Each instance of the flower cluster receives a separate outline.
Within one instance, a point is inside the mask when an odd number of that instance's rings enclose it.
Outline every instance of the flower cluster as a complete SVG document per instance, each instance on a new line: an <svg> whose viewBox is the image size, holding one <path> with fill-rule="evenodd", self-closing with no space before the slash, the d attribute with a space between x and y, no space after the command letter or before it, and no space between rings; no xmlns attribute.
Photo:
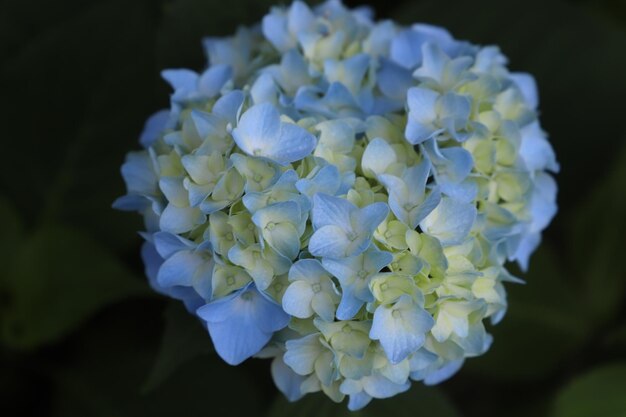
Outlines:
<svg viewBox="0 0 626 417"><path fill-rule="evenodd" d="M433 385L455 374L466 358L483 354L492 343L483 320L500 321L507 307L504 281L517 281L504 267L506 260L516 260L525 268L542 232L556 212L554 179L545 171L557 172L559 164L537 120L537 92L532 76L507 71L505 58L495 46L481 47L453 39L445 29L424 24L402 27L391 21L374 22L369 9L346 9L339 1L330 0L314 9L297 0L288 8L273 8L258 27L240 28L233 37L205 39L204 45L210 64L202 73L181 69L163 71L163 78L172 86L171 109L158 112L148 120L140 140L145 150L129 153L121 170L129 193L116 201L115 208L142 212L147 230L142 253L150 283L156 291L180 300L205 323L218 354L229 364L238 364L252 356L273 358L272 373L278 387L291 401L320 390L337 402L349 396L348 408L358 410L374 398L387 398L408 389L411 380Z"/></svg>

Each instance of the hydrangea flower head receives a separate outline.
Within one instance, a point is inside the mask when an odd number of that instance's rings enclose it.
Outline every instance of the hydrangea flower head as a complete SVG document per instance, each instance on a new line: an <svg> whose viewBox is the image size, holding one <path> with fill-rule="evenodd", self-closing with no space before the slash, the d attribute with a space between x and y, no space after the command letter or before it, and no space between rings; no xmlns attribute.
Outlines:
<svg viewBox="0 0 626 417"><path fill-rule="evenodd" d="M537 90L532 76L508 71L505 58L495 46L483 47L454 39L445 29L423 24L404 27L390 21L375 22L369 9L348 9L336 0L311 8L301 1L272 9L259 25L239 29L233 37L205 39L208 67L200 73L184 69L167 70L161 75L172 87L171 106L149 118L140 139L143 150L129 153L121 171L129 192L114 203L116 208L140 212L145 220L143 256L150 285L158 292L183 302L191 314L204 322L218 354L232 366L254 356L273 358L272 374L279 389L292 401L319 390L338 403L348 396L348 407L353 410L366 406L373 398L386 398L407 390L413 380L435 385L459 371L465 359L486 353L492 341L483 321L499 322L507 308L504 281L519 281L507 272L506 261L517 261L524 269L556 211L555 155L537 119Z"/></svg>

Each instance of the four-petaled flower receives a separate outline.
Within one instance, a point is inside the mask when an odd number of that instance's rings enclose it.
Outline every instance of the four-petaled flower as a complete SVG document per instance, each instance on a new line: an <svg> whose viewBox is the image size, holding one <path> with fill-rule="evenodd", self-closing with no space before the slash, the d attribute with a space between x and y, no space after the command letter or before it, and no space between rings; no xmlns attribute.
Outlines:
<svg viewBox="0 0 626 417"><path fill-rule="evenodd" d="M309 242L309 250L313 255L325 258L341 258L359 254L366 250L370 245L373 232L387 216L389 208L385 203L374 203L360 209L344 199L322 194L315 194L312 212L312 220L315 231Z"/></svg>

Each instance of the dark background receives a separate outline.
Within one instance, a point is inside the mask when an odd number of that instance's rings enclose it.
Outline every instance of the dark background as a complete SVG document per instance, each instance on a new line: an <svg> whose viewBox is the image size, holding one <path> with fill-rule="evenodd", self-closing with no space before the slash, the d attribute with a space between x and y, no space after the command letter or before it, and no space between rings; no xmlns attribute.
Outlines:
<svg viewBox="0 0 626 417"><path fill-rule="evenodd" d="M204 58L200 42L203 35L230 35L238 24L258 21L273 1L216 0L72 0L44 1L4 0L0 2L0 92L2 121L0 163L0 414L4 416L345 416L345 408L314 396L289 406L272 385L268 361L253 359L234 369L213 354L207 334L180 306L148 290L139 256L141 220L137 215L112 211L111 202L125 190L118 170L127 151L138 148L137 139L146 116L168 104L169 89L159 77L160 70L171 67L202 69ZM504 321L491 331L496 338L490 353L468 361L458 376L434 389L416 383L410 392L385 401L375 401L357 416L463 416L626 417L626 64L626 7L621 1L504 0L371 2L380 18L394 18L403 23L422 22L444 25L458 38L482 44L497 43L510 58L510 68L535 74L540 90L541 121L550 135L563 169L558 176L560 211L531 262L526 285L508 285L510 309Z"/></svg>

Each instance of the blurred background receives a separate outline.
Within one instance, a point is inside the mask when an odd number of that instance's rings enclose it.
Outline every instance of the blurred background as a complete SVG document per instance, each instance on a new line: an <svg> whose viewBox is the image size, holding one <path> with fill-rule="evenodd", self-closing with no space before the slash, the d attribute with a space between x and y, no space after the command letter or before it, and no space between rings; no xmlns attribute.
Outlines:
<svg viewBox="0 0 626 417"><path fill-rule="evenodd" d="M510 309L506 317L492 332L496 340L488 354L469 361L457 376L435 388L415 384L409 393L374 403L356 414L317 396L289 405L272 385L268 361L253 359L233 369L214 355L207 333L180 306L148 290L139 256L141 217L111 210L112 201L125 192L119 169L126 152L138 148L137 138L148 115L168 104L169 89L158 75L163 68L185 67L201 70L205 60L200 42L203 35L230 35L238 25L258 22L273 0L71 0L43 1L3 0L0 4L0 90L3 97L0 172L0 416L122 416L385 416L472 417L477 416L626 417L626 3L608 0L582 0L370 1L379 18L393 18L403 23L424 22L445 26L458 38L481 44L498 44L510 59L510 69L534 73L540 89L541 122L550 135L563 169L558 176L560 210L525 275L526 285L508 285ZM346 1L352 7L366 2Z"/></svg>

